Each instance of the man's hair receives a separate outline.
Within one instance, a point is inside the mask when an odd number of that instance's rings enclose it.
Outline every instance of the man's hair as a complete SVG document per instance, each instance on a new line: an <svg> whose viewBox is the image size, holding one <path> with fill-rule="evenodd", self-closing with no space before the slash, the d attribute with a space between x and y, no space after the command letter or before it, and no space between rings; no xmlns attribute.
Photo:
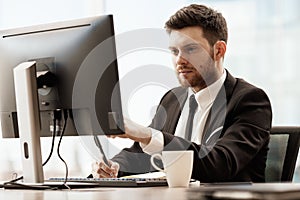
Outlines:
<svg viewBox="0 0 300 200"><path fill-rule="evenodd" d="M227 25L226 21L222 14L210 8L203 5L192 4L179 10L173 15L170 18L165 24L165 28L169 33L173 30L178 30L187 27L194 26L198 26L202 28L204 36L212 47L217 41L221 40L227 43L228 36Z"/></svg>

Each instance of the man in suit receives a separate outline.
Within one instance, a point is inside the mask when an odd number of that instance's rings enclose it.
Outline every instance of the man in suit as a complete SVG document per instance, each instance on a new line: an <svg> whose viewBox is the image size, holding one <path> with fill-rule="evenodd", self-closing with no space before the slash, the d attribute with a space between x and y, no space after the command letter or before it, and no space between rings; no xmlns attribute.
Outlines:
<svg viewBox="0 0 300 200"><path fill-rule="evenodd" d="M173 61L181 87L174 88L165 94L149 127L144 127L125 119L125 134L118 137L132 138L135 142L132 147L124 149L109 161L109 166L102 162L93 164L93 175L97 177L113 177L153 171L149 160L151 154L167 150L194 150L194 158L192 178L205 182L240 181L265 182L265 170L272 116L270 101L264 91L248 83L242 79L234 78L223 66L223 62L227 44L227 27L226 22L222 14L203 5L192 4L179 10L166 22L165 27L170 37L169 48L173 56Z"/></svg>

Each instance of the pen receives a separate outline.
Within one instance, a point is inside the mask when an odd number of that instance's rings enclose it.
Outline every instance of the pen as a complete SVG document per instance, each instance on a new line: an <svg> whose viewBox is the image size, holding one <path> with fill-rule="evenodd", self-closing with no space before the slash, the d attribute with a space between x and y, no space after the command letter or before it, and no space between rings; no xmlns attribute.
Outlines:
<svg viewBox="0 0 300 200"><path fill-rule="evenodd" d="M107 165L109 166L108 160L104 152L101 144L99 139L97 135L94 135L94 141L100 152L100 155L101 153L103 157L101 158L103 158L103 162Z"/></svg>

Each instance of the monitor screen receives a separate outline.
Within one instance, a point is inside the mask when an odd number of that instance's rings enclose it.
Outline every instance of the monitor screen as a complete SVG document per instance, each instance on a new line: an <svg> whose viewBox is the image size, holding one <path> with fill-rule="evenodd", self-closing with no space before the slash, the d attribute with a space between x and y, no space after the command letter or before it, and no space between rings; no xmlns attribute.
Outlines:
<svg viewBox="0 0 300 200"><path fill-rule="evenodd" d="M70 120L65 131L65 135L114 134L119 134L124 132L117 64L114 35L113 19L112 15L106 15L68 21L4 30L0 31L0 106L2 133L4 138L12 138L19 137L13 74L13 69L22 62L31 61L35 61L38 80L38 94L41 124L41 136L51 136L50 127L52 122L51 115L55 109L69 110L71 114Z"/></svg>

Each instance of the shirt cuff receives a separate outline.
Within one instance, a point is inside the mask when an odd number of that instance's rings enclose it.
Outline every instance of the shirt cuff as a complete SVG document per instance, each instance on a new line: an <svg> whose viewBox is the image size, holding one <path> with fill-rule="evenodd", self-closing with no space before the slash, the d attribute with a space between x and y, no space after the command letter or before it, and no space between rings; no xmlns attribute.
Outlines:
<svg viewBox="0 0 300 200"><path fill-rule="evenodd" d="M140 143L140 145L143 151L148 154L151 155L155 153L161 152L163 150L164 142L162 131L161 133L160 131L150 128L152 137L151 138L150 142L147 145Z"/></svg>

